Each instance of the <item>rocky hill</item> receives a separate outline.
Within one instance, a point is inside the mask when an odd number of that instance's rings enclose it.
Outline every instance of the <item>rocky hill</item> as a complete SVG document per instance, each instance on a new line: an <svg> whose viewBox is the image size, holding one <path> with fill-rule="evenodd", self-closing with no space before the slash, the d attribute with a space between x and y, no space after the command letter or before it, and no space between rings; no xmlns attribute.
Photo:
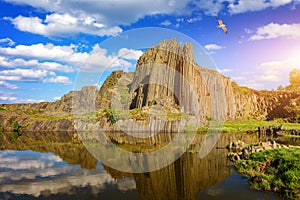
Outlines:
<svg viewBox="0 0 300 200"><path fill-rule="evenodd" d="M126 73L122 71L115 71L106 79L99 92L95 86L86 86L80 91L72 91L64 96L58 101L49 103L0 105L0 126L3 131L74 131L73 115L86 116L95 113L90 118L100 121L101 126L108 130L117 130L111 125L120 119L124 125L129 119L123 116L109 120L109 110L130 110L128 115L142 125L149 124L154 130L157 125L148 117L149 112L158 112L163 109L168 122L162 130L172 130L172 126L177 126L178 118L185 115L198 115L198 125L203 125L214 119L227 119L243 117L251 117L264 120L282 117L295 118L297 114L292 109L288 112L286 108L300 104L299 99L300 93L267 91L258 91L238 86L228 78L215 71L199 66L194 60L193 48L191 44L181 45L175 39L163 41L146 51L138 60L135 72ZM129 129L134 130L135 126Z"/></svg>

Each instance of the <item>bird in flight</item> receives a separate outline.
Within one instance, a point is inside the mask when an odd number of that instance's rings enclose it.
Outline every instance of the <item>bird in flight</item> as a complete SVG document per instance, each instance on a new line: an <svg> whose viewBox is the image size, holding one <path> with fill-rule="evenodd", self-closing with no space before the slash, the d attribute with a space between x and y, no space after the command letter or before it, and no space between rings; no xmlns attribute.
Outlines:
<svg viewBox="0 0 300 200"><path fill-rule="evenodd" d="M222 28L225 33L228 34L228 32L227 28L225 24L223 24L223 22L220 18L216 18L219 24L220 25L216 27L218 28Z"/></svg>

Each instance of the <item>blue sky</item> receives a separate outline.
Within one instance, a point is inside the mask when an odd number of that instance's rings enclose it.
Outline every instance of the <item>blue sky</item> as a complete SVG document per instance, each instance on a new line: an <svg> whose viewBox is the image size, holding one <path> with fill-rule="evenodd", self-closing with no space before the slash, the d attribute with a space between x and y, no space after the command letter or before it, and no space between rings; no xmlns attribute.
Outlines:
<svg viewBox="0 0 300 200"><path fill-rule="evenodd" d="M31 103L43 101L53 101L58 99L63 95L86 84L96 84L100 86L107 75L115 69L122 69L126 71L134 70L136 61L145 49L155 45L161 39L169 39L176 38L181 41L180 35L187 37L199 44L207 53L219 71L241 85L256 89L275 89L280 85L288 85L288 73L294 68L300 68L300 0L216 0L212 1L200 0L139 0L79 0L75 1L67 0L0 0L0 103ZM221 18L227 26L229 31L227 36L217 25L216 16ZM130 39L125 42L119 38L126 39L130 34ZM160 28L164 29L167 33L159 32ZM200 58L199 65L205 67Z"/></svg>

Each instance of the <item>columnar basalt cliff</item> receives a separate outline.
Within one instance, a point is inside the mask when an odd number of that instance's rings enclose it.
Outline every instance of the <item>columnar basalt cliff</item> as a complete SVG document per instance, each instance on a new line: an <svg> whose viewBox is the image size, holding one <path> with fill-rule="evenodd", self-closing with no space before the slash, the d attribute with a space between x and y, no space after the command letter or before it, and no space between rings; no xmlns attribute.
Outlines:
<svg viewBox="0 0 300 200"><path fill-rule="evenodd" d="M195 62L192 44L187 43L182 46L175 39L163 41L146 51L138 60L135 72L126 73L122 71L115 71L106 79L99 92L95 86L86 86L80 91L73 91L65 95L59 100L55 102L46 102L35 104L0 105L0 128L5 131L13 131L17 129L23 131L75 131L73 120L74 115L85 115L91 113L101 113L106 109L140 110L144 113L138 113L138 115L151 112L157 112L161 109L165 109L167 115L164 127L160 127L160 123L153 118L130 116L135 119L122 118L106 119L107 115L97 116L100 120L100 126L106 130L119 130L120 127L112 126L112 122L120 120L120 124L128 125L127 120L134 120L139 127L146 125L152 129L159 127L164 131L171 131L177 129L183 113L193 116L198 115L198 125L207 124L211 119L222 120L243 117L251 117L264 120L268 119L293 117L296 113L286 111L286 106L299 106L300 102L299 93L293 92L258 91L239 86L228 78L213 70L202 67ZM133 126L125 129L133 132L137 128Z"/></svg>
<svg viewBox="0 0 300 200"><path fill-rule="evenodd" d="M289 104L291 99L299 98L300 93L292 92L257 91L244 87L238 86L228 78L213 70L204 68L198 65L194 60L193 48L191 44L180 45L175 39L164 41L146 51L138 60L131 84L129 84L128 90L130 94L134 94L130 106L131 109L135 108L148 107L156 104L167 107L173 106L181 109L181 111L189 114L195 114L196 110L199 110L199 124L205 124L210 119L223 120L241 117L254 117L260 119L273 119L279 117L289 117L289 114L283 109Z"/></svg>

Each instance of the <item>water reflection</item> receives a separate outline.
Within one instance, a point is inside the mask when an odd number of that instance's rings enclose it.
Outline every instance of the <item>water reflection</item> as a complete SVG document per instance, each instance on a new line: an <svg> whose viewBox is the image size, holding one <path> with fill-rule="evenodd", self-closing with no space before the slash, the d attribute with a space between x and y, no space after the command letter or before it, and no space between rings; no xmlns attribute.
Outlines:
<svg viewBox="0 0 300 200"><path fill-rule="evenodd" d="M5 196L8 197L12 197L17 194L28 195L35 197L42 197L53 195L71 195L77 194L80 189L85 188L90 188L90 196L96 197L99 193L99 191L105 190L107 186L115 188L120 191L126 191L135 189L135 182L131 178L117 180L111 177L104 169L100 163L97 165L96 169L91 170L83 169L78 165L72 165L65 162L58 156L57 156L52 153L42 153L30 151L10 151L0 151L0 199Z"/></svg>
<svg viewBox="0 0 300 200"><path fill-rule="evenodd" d="M231 164L226 158L227 151L224 149L218 149L214 148L205 158L200 159L197 153L186 153L173 163L159 170L147 173L126 173L116 170L104 165L90 154L82 144L70 144L63 143L41 144L33 144L23 145L9 143L10 150L6 150L0 151L0 199L204 199L208 198L219 199L228 199L238 190L248 197L255 198L266 199L264 192L255 192L248 189L247 181L233 172ZM253 135L244 135L227 134L222 135L216 146L223 147L231 141L241 139L248 143L256 142L260 139ZM193 149L198 149L204 136L197 136L197 140L193 144ZM267 196L267 199L274 199L274 196ZM111 158L118 162L117 158Z"/></svg>

